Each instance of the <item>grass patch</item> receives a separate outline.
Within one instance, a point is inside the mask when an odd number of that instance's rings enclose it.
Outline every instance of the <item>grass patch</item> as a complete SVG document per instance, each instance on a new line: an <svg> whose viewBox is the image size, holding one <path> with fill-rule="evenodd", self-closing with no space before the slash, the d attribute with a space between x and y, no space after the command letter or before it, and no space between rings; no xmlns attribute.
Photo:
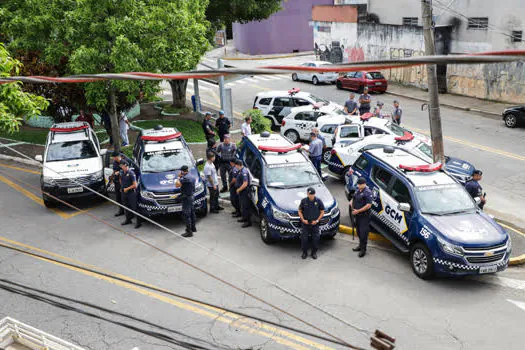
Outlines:
<svg viewBox="0 0 525 350"><path fill-rule="evenodd" d="M126 155L129 159L133 159L133 145L127 145L129 146L122 147L120 150L122 153Z"/></svg>
<svg viewBox="0 0 525 350"><path fill-rule="evenodd" d="M176 108L171 105L164 105L162 111L163 109L163 112L171 114L182 114L190 112L190 109L185 107L186 108Z"/></svg>
<svg viewBox="0 0 525 350"><path fill-rule="evenodd" d="M184 137L187 142L205 142L206 140L200 123L190 120L149 120L147 121L141 121L133 122L133 125L145 129L150 129L160 124L166 127L173 127L178 129L182 133Z"/></svg>
<svg viewBox="0 0 525 350"><path fill-rule="evenodd" d="M43 129L31 128L27 129L21 128L18 132L8 133L4 131L0 131L0 137L31 143L43 145L45 144L47 136L49 129Z"/></svg>

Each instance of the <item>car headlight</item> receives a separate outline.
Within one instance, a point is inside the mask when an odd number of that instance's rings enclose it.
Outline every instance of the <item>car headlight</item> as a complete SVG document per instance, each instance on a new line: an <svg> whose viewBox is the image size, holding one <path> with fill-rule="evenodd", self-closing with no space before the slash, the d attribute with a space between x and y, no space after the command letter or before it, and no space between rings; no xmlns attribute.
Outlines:
<svg viewBox="0 0 525 350"><path fill-rule="evenodd" d="M202 182L197 179L195 185L195 194L199 194L204 191L204 186L203 182Z"/></svg>
<svg viewBox="0 0 525 350"><path fill-rule="evenodd" d="M140 193L142 198L154 199L153 198L154 196L152 192L148 191L141 191Z"/></svg>
<svg viewBox="0 0 525 350"><path fill-rule="evenodd" d="M507 244L507 253L510 253L512 249L512 245L510 235L509 236Z"/></svg>
<svg viewBox="0 0 525 350"><path fill-rule="evenodd" d="M90 179L93 181L102 180L103 178L103 170L102 170L94 173L90 174Z"/></svg>
<svg viewBox="0 0 525 350"><path fill-rule="evenodd" d="M283 221L288 221L292 218L291 217L289 214L272 207L272 213L275 219L277 219Z"/></svg>
<svg viewBox="0 0 525 350"><path fill-rule="evenodd" d="M340 211L338 207L336 207L333 209L332 210L330 215L332 219L333 218L337 217L340 213Z"/></svg>
<svg viewBox="0 0 525 350"><path fill-rule="evenodd" d="M456 245L447 242L438 238L438 241L441 248L443 252L454 255L463 256L464 254L462 248Z"/></svg>
<svg viewBox="0 0 525 350"><path fill-rule="evenodd" d="M50 177L46 176L44 176L43 179L43 183L49 185L55 185L56 183L54 179Z"/></svg>

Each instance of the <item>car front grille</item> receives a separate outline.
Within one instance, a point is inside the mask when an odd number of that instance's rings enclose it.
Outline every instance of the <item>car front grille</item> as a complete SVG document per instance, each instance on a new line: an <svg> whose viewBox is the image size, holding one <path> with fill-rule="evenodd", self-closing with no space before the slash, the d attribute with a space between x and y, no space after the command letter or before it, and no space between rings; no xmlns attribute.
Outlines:
<svg viewBox="0 0 525 350"><path fill-rule="evenodd" d="M506 247L507 243L503 243L498 245L487 247L463 247L464 251L468 253L471 252L481 252L494 250L503 249Z"/></svg>
<svg viewBox="0 0 525 350"><path fill-rule="evenodd" d="M319 225L322 226L323 226L329 223L330 219L330 216L324 216L320 221ZM292 226L294 226L296 228L301 228L301 222L299 221L291 221Z"/></svg>
<svg viewBox="0 0 525 350"><path fill-rule="evenodd" d="M469 256L466 258L469 263L488 263L497 261L501 260L504 256L506 252L501 252L503 253L498 253L491 256Z"/></svg>
<svg viewBox="0 0 525 350"><path fill-rule="evenodd" d="M156 202L161 206L168 206L178 204L180 203L180 199L178 198L168 198L166 199L156 199Z"/></svg>
<svg viewBox="0 0 525 350"><path fill-rule="evenodd" d="M84 176L75 178L67 179L64 178L60 179L56 179L55 181L57 185L62 187L79 186L79 184L84 185L91 183L91 176Z"/></svg>

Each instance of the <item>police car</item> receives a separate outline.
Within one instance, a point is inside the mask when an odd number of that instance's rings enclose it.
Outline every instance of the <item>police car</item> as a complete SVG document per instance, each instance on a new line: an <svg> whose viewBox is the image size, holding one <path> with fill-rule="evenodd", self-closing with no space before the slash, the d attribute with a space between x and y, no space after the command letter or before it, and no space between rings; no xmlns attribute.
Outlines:
<svg viewBox="0 0 525 350"><path fill-rule="evenodd" d="M142 213L149 216L182 212L182 205L180 197L180 188L175 188L175 183L179 176L181 167L186 164L189 168L189 172L195 179L194 203L196 212L202 216L207 215L207 203L204 183L199 174L197 166L204 163L202 159L196 161L183 137L181 132L174 128L165 128L159 126L153 129L142 130L139 135L135 144L133 152L134 162L138 165L137 173L139 189L138 206Z"/></svg>
<svg viewBox="0 0 525 350"><path fill-rule="evenodd" d="M300 91L298 88L294 88L288 91L272 91L259 93L255 98L253 108L261 110L265 117L270 119L274 128L280 127L283 119L285 117L290 113L292 108L317 104L329 106L343 110L343 106L326 100L309 93Z"/></svg>
<svg viewBox="0 0 525 350"><path fill-rule="evenodd" d="M332 238L336 235L339 226L340 212L336 201L324 184L321 178L306 155L301 150L301 144L293 144L286 138L278 134L266 133L252 135L244 139L238 150L239 156L252 175L249 196L260 219L260 234L263 241L268 244L285 239L291 239L299 237L301 230L301 223L298 213L298 209L301 199L306 198L306 188L313 187L316 191L316 196L324 202L326 212L320 223L320 230L321 236Z"/></svg>
<svg viewBox="0 0 525 350"><path fill-rule="evenodd" d="M511 250L511 242L508 233L489 216L478 209L477 203L454 178L442 170L441 163L431 164L405 150L395 147L386 147L364 151L352 168L352 189L357 191L357 178L364 177L373 194L373 201L371 211L371 229L385 236L401 251L410 254L410 261L414 272L418 277L426 279L436 275L464 275L494 273L507 268Z"/></svg>
<svg viewBox="0 0 525 350"><path fill-rule="evenodd" d="M106 153L106 149L101 150L98 138L87 122L54 123L48 133L44 155L38 155L34 158L43 164L41 183L43 201L46 207L54 206L57 202L43 192L45 192L60 199L68 199L96 195L85 186L99 193L105 192L103 157Z"/></svg>

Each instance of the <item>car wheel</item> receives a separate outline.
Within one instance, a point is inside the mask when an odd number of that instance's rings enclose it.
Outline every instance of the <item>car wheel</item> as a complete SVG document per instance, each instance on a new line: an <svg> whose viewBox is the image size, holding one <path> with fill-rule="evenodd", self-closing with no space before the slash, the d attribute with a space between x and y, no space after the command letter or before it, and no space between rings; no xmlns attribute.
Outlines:
<svg viewBox="0 0 525 350"><path fill-rule="evenodd" d="M45 195L43 195L42 200L43 198L43 202L46 208L55 208L57 204L58 203L51 199L50 199Z"/></svg>
<svg viewBox="0 0 525 350"><path fill-rule="evenodd" d="M275 243L275 241L271 236L269 230L268 220L265 215L262 215L260 221L260 234L262 241L266 244L271 244Z"/></svg>
<svg viewBox="0 0 525 350"><path fill-rule="evenodd" d="M284 134L285 137L289 139L292 143L296 143L299 139L299 134L294 130L287 130Z"/></svg>
<svg viewBox="0 0 525 350"><path fill-rule="evenodd" d="M203 218L207 216L208 212L207 200L205 200L204 203L204 207L202 209L198 210L196 214L197 214L198 217Z"/></svg>
<svg viewBox="0 0 525 350"><path fill-rule="evenodd" d="M334 231L334 232L328 235L324 235L320 237L325 241L334 240L337 234L337 231Z"/></svg>
<svg viewBox="0 0 525 350"><path fill-rule="evenodd" d="M505 115L504 119L505 125L509 128L515 128L517 124L517 118L514 114L510 113L506 115Z"/></svg>
<svg viewBox="0 0 525 350"><path fill-rule="evenodd" d="M319 83L319 81L317 77L315 75L312 79L313 86L314 85L318 85Z"/></svg>
<svg viewBox="0 0 525 350"><path fill-rule="evenodd" d="M340 90L344 87L342 87L342 83L339 81L337 81L336 84L337 89L341 89Z"/></svg>
<svg viewBox="0 0 525 350"><path fill-rule="evenodd" d="M331 149L328 149L323 152L323 161L328 164L329 161L331 157Z"/></svg>
<svg viewBox="0 0 525 350"><path fill-rule="evenodd" d="M292 80L294 81L298 81L298 77L296 73L293 73L292 76Z"/></svg>
<svg viewBox="0 0 525 350"><path fill-rule="evenodd" d="M422 243L420 242L413 245L411 249L410 256L410 261L414 272L419 278L424 279L431 279L434 275L434 265L432 256L427 247Z"/></svg>

